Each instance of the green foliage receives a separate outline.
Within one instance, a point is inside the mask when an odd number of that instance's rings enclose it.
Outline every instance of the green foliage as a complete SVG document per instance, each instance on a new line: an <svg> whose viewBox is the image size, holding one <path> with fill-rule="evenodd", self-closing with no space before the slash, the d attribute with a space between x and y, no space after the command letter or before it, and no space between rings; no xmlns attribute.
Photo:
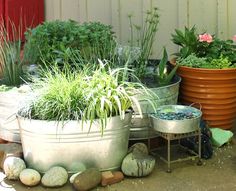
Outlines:
<svg viewBox="0 0 236 191"><path fill-rule="evenodd" d="M175 67L169 72L167 71L168 55L166 49L167 48L164 48L163 55L163 56L159 64L158 65L156 70L157 72L156 76L158 84L161 86L167 85L170 84L171 81L175 74L179 64L177 63Z"/></svg>
<svg viewBox="0 0 236 191"><path fill-rule="evenodd" d="M208 59L210 61L213 59L220 59L221 57L226 58L230 61L228 62L236 62L236 45L232 43L234 42L231 40L223 40L216 38L215 38L213 42L213 43L209 44L212 45L208 48L208 52L205 55Z"/></svg>
<svg viewBox="0 0 236 191"><path fill-rule="evenodd" d="M2 71L3 75L3 80L2 78L1 83L6 85L9 86L18 86L23 83L23 72L22 67L24 58L21 57L21 46L22 44L20 39L20 35L17 31L13 23L11 23L12 38L11 40L3 24L0 25L0 37L1 41L0 46L0 71Z"/></svg>
<svg viewBox="0 0 236 191"><path fill-rule="evenodd" d="M196 29L197 28L193 27L190 29L186 27L185 28L184 32L180 31L182 30L175 29L175 33L177 34L172 34L172 40L173 42L181 47L179 53L176 53L176 55L182 58L184 58L195 52L197 52L197 49L198 39L196 35Z"/></svg>
<svg viewBox="0 0 236 191"><path fill-rule="evenodd" d="M52 120L64 121L69 120L83 120L81 121L89 120L91 124L95 119L99 119L103 128L105 127L107 119L112 116L119 115L123 119L126 111L131 108L132 104L136 105L141 114L141 110L138 102L133 95L142 90L146 90L140 83L136 83L121 81L120 78L122 75L122 69L116 69L112 70L108 68L100 61L100 65L90 76L84 72L72 71L70 67L66 67L62 70L57 67L53 67L53 69L43 71L44 74L42 78L35 81L34 84L37 94L36 98L31 101L29 105L18 112L23 116L35 119Z"/></svg>
<svg viewBox="0 0 236 191"><path fill-rule="evenodd" d="M216 69L233 68L235 68L236 67L236 63L232 64L227 57L219 56L221 57L217 59L213 59L209 62L208 60L207 62L207 58L197 57L196 55L192 54L185 58L181 58L179 57L176 61L179 65L196 68Z"/></svg>
<svg viewBox="0 0 236 191"><path fill-rule="evenodd" d="M45 22L33 29L28 30L25 34L26 38L26 42L24 51L28 62L35 64L42 64L46 63L50 65L55 62L56 62L62 65L64 61L67 62L67 58L71 63L75 63L72 61L70 61L71 56L74 58L78 57L78 54L84 60L92 62L98 58L103 59L109 58L110 54L114 49L116 44L114 38L114 34L111 30L111 26L105 25L98 22L94 22L79 24L72 20L68 21L61 21L57 20L55 21ZM69 58L68 53L70 53Z"/></svg>
<svg viewBox="0 0 236 191"><path fill-rule="evenodd" d="M209 65L209 68L226 69L224 68L236 68L236 63L233 63L233 64L229 61L228 57L223 57L221 54L220 58L216 59L212 59Z"/></svg>
<svg viewBox="0 0 236 191"><path fill-rule="evenodd" d="M177 63L182 66L184 66L196 68L204 68L208 67L209 63L208 63L206 58L198 57L194 54L191 54L185 58L178 57L176 61L176 63Z"/></svg>
<svg viewBox="0 0 236 191"><path fill-rule="evenodd" d="M236 62L236 46L232 40L222 40L213 35L212 37L212 41L208 42L203 40L203 41L199 40L200 36L196 32L196 28L195 26L189 29L186 26L184 31L176 29L174 34L172 34L172 41L176 44L180 46L180 51L177 53L175 55L181 58L181 65L193 67L206 68L226 68L235 67L235 64L231 64ZM182 59L186 58L186 60ZM198 57L199 59L195 58Z"/></svg>
<svg viewBox="0 0 236 191"><path fill-rule="evenodd" d="M155 7L147 12L144 25L141 27L134 24L133 24L131 15L129 15L130 25L131 31L130 36L130 44L131 48L136 46L140 48L140 55L138 59L134 62L132 66L131 66L135 73L135 75L141 78L145 76L147 66L149 57L150 57L154 40L159 22L159 19L158 8ZM136 32L137 34L137 38L135 41L134 38Z"/></svg>

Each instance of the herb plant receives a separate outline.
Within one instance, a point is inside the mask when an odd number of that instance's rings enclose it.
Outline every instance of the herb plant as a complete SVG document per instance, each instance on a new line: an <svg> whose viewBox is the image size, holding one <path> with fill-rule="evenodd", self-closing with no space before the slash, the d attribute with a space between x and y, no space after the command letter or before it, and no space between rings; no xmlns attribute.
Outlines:
<svg viewBox="0 0 236 191"><path fill-rule="evenodd" d="M69 61L65 59L69 59L71 63L75 63L70 60L71 58L74 59L78 57L78 54L83 59L88 62L92 62L98 58L103 59L109 58L110 54L115 48L116 43L114 39L114 34L111 29L111 26L107 25L97 22L93 22L80 24L72 20L68 21L60 21L56 20L56 21L45 22L33 29L28 30L25 34L26 35L25 54L28 61L32 64L39 64L44 65L45 63L49 65L56 62L60 65L63 65L63 63ZM68 53L71 55L68 57Z"/></svg>

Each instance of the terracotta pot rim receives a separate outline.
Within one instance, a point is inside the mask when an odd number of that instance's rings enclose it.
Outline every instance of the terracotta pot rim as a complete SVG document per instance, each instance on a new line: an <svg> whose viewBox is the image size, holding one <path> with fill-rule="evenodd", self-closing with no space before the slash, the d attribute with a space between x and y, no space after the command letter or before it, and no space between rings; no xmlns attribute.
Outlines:
<svg viewBox="0 0 236 191"><path fill-rule="evenodd" d="M185 66L180 66L178 67L184 69L188 70L192 70L205 71L236 71L236 68L232 68L218 69L214 69L200 68L196 68Z"/></svg>

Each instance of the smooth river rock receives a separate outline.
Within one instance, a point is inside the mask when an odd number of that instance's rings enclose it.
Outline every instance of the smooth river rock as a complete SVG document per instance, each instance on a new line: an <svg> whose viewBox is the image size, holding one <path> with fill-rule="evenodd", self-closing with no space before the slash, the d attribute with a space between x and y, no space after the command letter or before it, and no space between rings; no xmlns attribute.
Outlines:
<svg viewBox="0 0 236 191"><path fill-rule="evenodd" d="M98 169L94 168L91 168L84 171L75 177L73 184L74 188L78 191L86 191L96 187L97 185L101 183L102 176L100 171Z"/></svg>
<svg viewBox="0 0 236 191"><path fill-rule="evenodd" d="M147 155L148 155L149 151L148 153L148 146L147 148L146 144L142 143L136 143L130 147L128 151L128 153L132 152L133 153L141 153Z"/></svg>
<svg viewBox="0 0 236 191"><path fill-rule="evenodd" d="M68 179L68 175L67 171L64 168L57 166L50 168L43 176L41 180L42 185L46 187L60 187L64 185L64 183L65 185Z"/></svg>
<svg viewBox="0 0 236 191"><path fill-rule="evenodd" d="M41 177L40 173L37 171L33 169L24 169L20 174L19 179L20 177L20 180L24 185L29 186L34 186L40 183Z"/></svg>
<svg viewBox="0 0 236 191"><path fill-rule="evenodd" d="M153 170L155 166L155 158L149 155L144 154L140 153L134 153L130 152L123 160L121 168L123 173L128 176L137 177L141 177L149 175Z"/></svg>
<svg viewBox="0 0 236 191"><path fill-rule="evenodd" d="M16 157L7 157L4 162L3 167L5 174L7 178L7 179L12 180L18 180L19 178L20 173L26 168L25 162L20 158Z"/></svg>

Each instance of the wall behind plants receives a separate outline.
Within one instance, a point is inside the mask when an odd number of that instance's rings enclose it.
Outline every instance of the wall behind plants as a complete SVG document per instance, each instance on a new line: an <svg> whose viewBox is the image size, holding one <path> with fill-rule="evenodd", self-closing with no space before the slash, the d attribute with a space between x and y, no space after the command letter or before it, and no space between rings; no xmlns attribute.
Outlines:
<svg viewBox="0 0 236 191"><path fill-rule="evenodd" d="M230 38L236 33L236 0L45 0L45 8L46 20L52 20L59 19L63 20L72 19L80 22L91 21L98 21L112 25L117 37L121 43L126 43L129 38L129 25L128 14L132 14L134 23L141 26L145 19L145 12L146 10L156 6L159 8L160 18L160 23L154 46L152 58L160 58L161 54L161 50L163 46L166 46L170 54L177 51L177 47L171 43L170 38L175 28L182 28L185 26L191 26L196 25L201 33L202 32L206 31L217 35L225 39Z"/></svg>

